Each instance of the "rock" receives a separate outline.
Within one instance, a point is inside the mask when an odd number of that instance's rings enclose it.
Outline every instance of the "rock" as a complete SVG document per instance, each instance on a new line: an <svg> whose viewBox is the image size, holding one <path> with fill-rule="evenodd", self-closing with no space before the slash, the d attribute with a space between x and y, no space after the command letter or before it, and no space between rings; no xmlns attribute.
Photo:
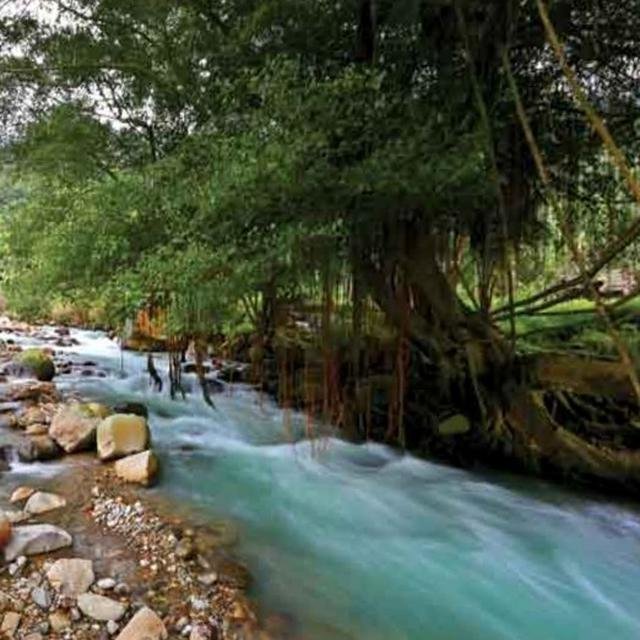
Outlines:
<svg viewBox="0 0 640 640"><path fill-rule="evenodd" d="M146 451L141 453L135 454L119 460L115 464L115 471L117 476L126 482L137 483L147 486L153 483L157 475L159 465L155 454L151 451Z"/></svg>
<svg viewBox="0 0 640 640"><path fill-rule="evenodd" d="M54 363L50 356L40 349L27 349L16 356L7 369L9 374L19 377L33 377L42 382L50 382L54 377L56 372Z"/></svg>
<svg viewBox="0 0 640 640"><path fill-rule="evenodd" d="M27 520L32 516L24 511L16 511L10 510L12 511L6 511L4 512L7 517L12 524L18 524Z"/></svg>
<svg viewBox="0 0 640 640"><path fill-rule="evenodd" d="M48 512L66 506L66 499L56 494L43 492L37 492L28 499L24 509L28 514L36 515Z"/></svg>
<svg viewBox="0 0 640 640"><path fill-rule="evenodd" d="M97 446L99 458L104 461L144 451L149 446L149 431L146 420L140 416L132 414L115 414L105 419L99 424L97 432Z"/></svg>
<svg viewBox="0 0 640 640"><path fill-rule="evenodd" d="M21 461L26 462L45 461L59 458L63 454L62 450L54 440L47 435L39 435L35 436L31 436L18 447L18 456Z"/></svg>
<svg viewBox="0 0 640 640"><path fill-rule="evenodd" d="M58 633L70 627L71 625L71 619L66 613L62 612L54 612L49 617L49 621L52 631Z"/></svg>
<svg viewBox="0 0 640 640"><path fill-rule="evenodd" d="M13 534L11 539L4 552L6 562L10 562L23 555L28 556L55 551L72 545L73 541L71 535L59 527L47 524L37 524L33 525L25 525L13 528Z"/></svg>
<svg viewBox="0 0 640 640"><path fill-rule="evenodd" d="M113 590L116 586L116 581L112 578L104 578L97 581L96 586L101 590L106 591Z"/></svg>
<svg viewBox="0 0 640 640"><path fill-rule="evenodd" d="M57 560L47 573L47 578L52 586L64 596L75 597L87 592L95 580L92 561L83 559L71 558Z"/></svg>
<svg viewBox="0 0 640 640"><path fill-rule="evenodd" d="M31 487L25 486L21 486L14 490L10 498L10 503L15 503L23 501L28 499L32 495L37 491Z"/></svg>
<svg viewBox="0 0 640 640"><path fill-rule="evenodd" d="M48 434L48 428L45 424L39 423L34 423L27 426L25 430L26 435L33 436L40 436Z"/></svg>
<svg viewBox="0 0 640 640"><path fill-rule="evenodd" d="M12 534L12 525L11 521L8 516L4 512L0 511L0 549L4 549L10 541Z"/></svg>
<svg viewBox="0 0 640 640"><path fill-rule="evenodd" d="M117 621L121 619L126 610L125 606L119 602L103 596L91 593L84 593L79 596L77 600L78 607L84 615L94 620L106 622L110 620ZM144 638L142 634L139 638Z"/></svg>
<svg viewBox="0 0 640 640"><path fill-rule="evenodd" d="M111 621L108 621L106 626L108 634L111 635L115 635L117 632L119 628L118 624L114 621L110 620Z"/></svg>
<svg viewBox="0 0 640 640"><path fill-rule="evenodd" d="M31 401L35 402L50 401L58 401L60 396L54 384L50 382L31 382L18 386L12 387L10 391L10 399L13 401Z"/></svg>
<svg viewBox="0 0 640 640"><path fill-rule="evenodd" d="M177 544L175 549L175 553L178 558L185 560L192 558L195 554L195 548L192 541L188 538L184 537Z"/></svg>
<svg viewBox="0 0 640 640"><path fill-rule="evenodd" d="M86 450L92 447L95 440L96 429L102 418L101 414L96 403L83 404L73 403L61 408L54 417L48 434L68 453L73 453Z"/></svg>
<svg viewBox="0 0 640 640"><path fill-rule="evenodd" d="M21 614L14 612L9 612L4 615L0 629L0 636L8 638L13 638L20 624L21 618Z"/></svg>
<svg viewBox="0 0 640 640"><path fill-rule="evenodd" d="M35 406L36 407L29 407L24 410L19 417L19 425L25 428L35 424L40 424L48 422L47 417L43 410L39 407Z"/></svg>
<svg viewBox="0 0 640 640"><path fill-rule="evenodd" d="M134 616L118 636L116 640L165 640L169 637L167 631L162 621L155 612L147 607L142 607Z"/></svg>
<svg viewBox="0 0 640 640"><path fill-rule="evenodd" d="M189 640L211 640L212 634L208 627L201 625L196 625L192 630L189 637Z"/></svg>
<svg viewBox="0 0 640 640"><path fill-rule="evenodd" d="M114 406L114 413L119 414L131 414L140 416L148 419L148 409L144 404L135 402L127 402Z"/></svg>
<svg viewBox="0 0 640 640"><path fill-rule="evenodd" d="M470 430L471 426L469 420L464 416L460 414L453 415L439 424L438 429L439 434L443 436L451 436L465 434Z"/></svg>
<svg viewBox="0 0 640 640"><path fill-rule="evenodd" d="M47 588L43 587L35 587L31 592L31 598L34 603L39 607L44 610L48 610L51 605L51 596Z"/></svg>

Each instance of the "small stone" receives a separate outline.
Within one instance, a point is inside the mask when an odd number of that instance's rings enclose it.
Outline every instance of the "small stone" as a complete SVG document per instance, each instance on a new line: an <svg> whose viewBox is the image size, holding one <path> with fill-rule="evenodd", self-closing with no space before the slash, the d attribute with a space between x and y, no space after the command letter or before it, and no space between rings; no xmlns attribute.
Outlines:
<svg viewBox="0 0 640 640"><path fill-rule="evenodd" d="M20 624L21 619L21 615L15 612L9 612L4 615L0 629L0 634L2 637L13 638Z"/></svg>
<svg viewBox="0 0 640 640"><path fill-rule="evenodd" d="M9 520L13 524L18 524L27 520L32 516L24 511L11 511L5 511L5 514Z"/></svg>
<svg viewBox="0 0 640 640"><path fill-rule="evenodd" d="M110 620L117 621L123 616L126 610L125 606L119 602L100 595L90 593L86 593L79 596L77 602L79 608L84 615L94 620L106 622Z"/></svg>
<svg viewBox="0 0 640 640"><path fill-rule="evenodd" d="M116 581L112 578L107 577L99 580L95 585L101 590L108 591L114 589L116 586Z"/></svg>
<svg viewBox="0 0 640 640"><path fill-rule="evenodd" d="M206 586L210 586L214 584L218 579L217 573L213 572L212 573L202 574L198 576L198 581L202 584Z"/></svg>
<svg viewBox="0 0 640 640"><path fill-rule="evenodd" d="M189 620L188 618L183 616L177 622L175 626L176 631L180 632L189 624Z"/></svg>
<svg viewBox="0 0 640 640"><path fill-rule="evenodd" d="M36 490L30 487L26 486L22 486L15 489L10 498L10 502L16 504L14 503L25 501L34 494Z"/></svg>
<svg viewBox="0 0 640 640"><path fill-rule="evenodd" d="M55 562L47 573L47 577L52 586L59 591L65 596L76 597L83 593L87 592L95 580L93 569L93 564L91 560L79 559L72 558L70 559L62 559Z"/></svg>
<svg viewBox="0 0 640 640"><path fill-rule="evenodd" d="M49 622L52 630L57 633L63 631L71 626L71 621L70 616L63 612L56 612L49 615Z"/></svg>
<svg viewBox="0 0 640 640"><path fill-rule="evenodd" d="M116 640L140 640L143 638L146 640L167 640L168 634L162 621L155 612L147 607L142 607L134 616L118 636Z"/></svg>
<svg viewBox="0 0 640 640"><path fill-rule="evenodd" d="M107 622L107 631L110 635L114 635L118 632L119 626L115 621L111 620Z"/></svg>
<svg viewBox="0 0 640 640"><path fill-rule="evenodd" d="M192 628L189 638L189 640L211 640L211 636L212 636L211 632L208 627L202 625L198 625Z"/></svg>
<svg viewBox="0 0 640 640"><path fill-rule="evenodd" d="M114 593L119 596L121 597L125 597L129 595L130 593L130 587L125 583L118 583L115 587L114 589Z"/></svg>
<svg viewBox="0 0 640 640"><path fill-rule="evenodd" d="M51 596L48 590L44 587L35 587L31 592L31 598L34 603L39 607L44 610L48 610L51 605Z"/></svg>

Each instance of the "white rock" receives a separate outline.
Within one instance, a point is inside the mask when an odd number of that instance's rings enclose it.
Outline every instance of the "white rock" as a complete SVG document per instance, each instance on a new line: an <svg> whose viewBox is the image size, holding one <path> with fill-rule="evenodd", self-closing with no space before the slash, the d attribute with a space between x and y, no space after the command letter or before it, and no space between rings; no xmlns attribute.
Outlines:
<svg viewBox="0 0 640 640"><path fill-rule="evenodd" d="M77 600L78 607L84 615L94 620L105 622L110 620L117 621L121 619L126 610L125 606L119 602L103 596L91 593L86 593L79 596Z"/></svg>
<svg viewBox="0 0 640 640"><path fill-rule="evenodd" d="M66 506L66 499L54 493L36 492L28 500L24 509L27 513L35 515L44 513Z"/></svg>
<svg viewBox="0 0 640 640"><path fill-rule="evenodd" d="M47 573L47 578L52 586L66 596L75 597L87 592L95 580L92 561L90 560L72 558L70 559L61 559L56 561Z"/></svg>
<svg viewBox="0 0 640 640"><path fill-rule="evenodd" d="M11 562L20 556L34 555L51 552L63 548L71 546L73 542L71 535L59 527L47 524L35 524L14 527L11 541L4 551L5 559L7 562Z"/></svg>
<svg viewBox="0 0 640 640"><path fill-rule="evenodd" d="M104 578L97 581L96 585L99 589L107 591L115 588L116 584L115 580L111 578Z"/></svg>

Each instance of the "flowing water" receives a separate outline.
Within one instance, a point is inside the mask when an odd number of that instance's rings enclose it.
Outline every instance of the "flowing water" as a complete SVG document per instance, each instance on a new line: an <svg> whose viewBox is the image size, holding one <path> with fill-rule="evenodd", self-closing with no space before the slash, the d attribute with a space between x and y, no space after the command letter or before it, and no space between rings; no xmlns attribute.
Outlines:
<svg viewBox="0 0 640 640"><path fill-rule="evenodd" d="M92 359L110 373L106 379L76 377L58 383L99 401L143 401L149 408L155 447L161 458L163 477L156 491L213 518L231 518L240 528L239 554L247 561L256 579L255 595L267 611L286 611L297 623L299 637L309 640L545 640L636 639L640 638L640 511L632 506L568 492L538 481L495 474L469 473L406 456L379 445L358 446L330 437L312 441L304 440L304 419L292 415L290 421L269 401L239 387L215 396L217 411L209 408L195 391L186 401L173 401L150 390L144 356L124 353L101 333L75 332L82 345L68 350L81 360Z"/></svg>

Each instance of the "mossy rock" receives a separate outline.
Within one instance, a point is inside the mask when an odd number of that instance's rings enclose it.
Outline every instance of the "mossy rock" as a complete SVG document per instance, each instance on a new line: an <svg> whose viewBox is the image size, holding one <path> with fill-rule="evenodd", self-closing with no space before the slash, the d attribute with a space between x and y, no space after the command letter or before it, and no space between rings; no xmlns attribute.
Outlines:
<svg viewBox="0 0 640 640"><path fill-rule="evenodd" d="M43 351L39 349L27 349L19 354L14 358L15 374L25 376L34 376L38 381L49 382L54 378L56 372L54 363L51 357Z"/></svg>
<svg viewBox="0 0 640 640"><path fill-rule="evenodd" d="M460 414L457 414L450 417L438 425L439 434L446 437L466 434L471 429L471 425L468 419L464 416Z"/></svg>

